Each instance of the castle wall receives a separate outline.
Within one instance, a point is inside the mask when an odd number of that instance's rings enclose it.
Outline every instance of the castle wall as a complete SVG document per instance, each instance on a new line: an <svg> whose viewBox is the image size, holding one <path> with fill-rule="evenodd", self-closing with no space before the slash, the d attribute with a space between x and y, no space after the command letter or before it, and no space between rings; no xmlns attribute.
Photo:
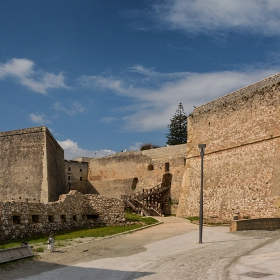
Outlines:
<svg viewBox="0 0 280 280"><path fill-rule="evenodd" d="M43 151L44 145L44 131L42 127L38 128L33 128L4 132L0 132L0 186L1 200L10 200L12 199L22 201L40 201L41 197L40 188L41 188L43 173L43 164L44 155Z"/></svg>
<svg viewBox="0 0 280 280"><path fill-rule="evenodd" d="M65 160L65 178L68 190L76 190L84 194L88 193L92 193L87 189L88 183L87 179L88 173L88 163L86 162L81 162L69 160Z"/></svg>
<svg viewBox="0 0 280 280"><path fill-rule="evenodd" d="M123 195L130 195L138 191L155 187L163 183L166 174L172 174L171 187L171 212L176 212L176 208L179 200L179 195L181 187L184 168L186 149L186 144L178 145L142 151L132 152L134 151L124 152L101 158L91 159L89 163L88 179L89 183L94 190L100 194L109 197L114 197L119 198Z"/></svg>
<svg viewBox="0 0 280 280"><path fill-rule="evenodd" d="M50 133L46 127L46 147L47 155L46 153L47 161L47 167L48 189L48 197L42 197L41 200L43 202L54 201L58 200L58 199L61 194L68 193L68 188L67 188L64 174L65 170L64 155L64 151Z"/></svg>
<svg viewBox="0 0 280 280"><path fill-rule="evenodd" d="M83 195L76 191L71 191L69 194L61 195L58 201L45 204L36 202L28 202L12 201L0 202L0 240L7 240L27 237L38 234L48 234L60 230L68 230L79 227L85 226L89 227L122 224L125 222L123 206L121 201L117 199L111 199L97 195Z"/></svg>
<svg viewBox="0 0 280 280"><path fill-rule="evenodd" d="M204 215L218 220L227 221L232 219L234 212L238 212L240 218L245 217L255 218L280 216L280 122L280 73L247 87L206 104L194 110L188 119L188 141L186 167L183 179L181 195L177 215L182 216L199 216L200 166L200 158L198 144L206 144L204 163Z"/></svg>

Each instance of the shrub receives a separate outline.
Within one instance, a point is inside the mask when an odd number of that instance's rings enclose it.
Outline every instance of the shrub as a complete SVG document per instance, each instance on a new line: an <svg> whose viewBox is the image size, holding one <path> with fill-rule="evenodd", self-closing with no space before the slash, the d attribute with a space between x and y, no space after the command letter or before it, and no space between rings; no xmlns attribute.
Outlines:
<svg viewBox="0 0 280 280"><path fill-rule="evenodd" d="M160 147L151 143L145 143L140 147L140 151L152 149L158 148Z"/></svg>

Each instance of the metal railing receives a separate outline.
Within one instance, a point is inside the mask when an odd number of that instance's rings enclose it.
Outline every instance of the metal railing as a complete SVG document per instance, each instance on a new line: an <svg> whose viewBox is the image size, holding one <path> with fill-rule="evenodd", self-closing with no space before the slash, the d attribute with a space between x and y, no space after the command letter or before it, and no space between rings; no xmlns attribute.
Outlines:
<svg viewBox="0 0 280 280"><path fill-rule="evenodd" d="M0 250L0 263L3 263L15 260L24 258L29 257L34 255L29 245L23 245L25 246L16 247L8 249Z"/></svg>

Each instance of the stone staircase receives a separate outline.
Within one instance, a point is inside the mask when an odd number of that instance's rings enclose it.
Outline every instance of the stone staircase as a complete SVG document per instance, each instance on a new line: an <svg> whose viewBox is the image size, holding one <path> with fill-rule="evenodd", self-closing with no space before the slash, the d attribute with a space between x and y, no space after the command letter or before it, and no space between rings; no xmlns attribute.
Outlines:
<svg viewBox="0 0 280 280"><path fill-rule="evenodd" d="M162 216L162 213L166 199L170 192L170 185L168 186L162 186L162 184L159 185L153 188L147 189L143 189L142 192L140 191L137 192L132 195L128 196L129 195L122 195L121 198L122 200L125 204L125 206L130 208L135 212L142 215L149 216Z"/></svg>

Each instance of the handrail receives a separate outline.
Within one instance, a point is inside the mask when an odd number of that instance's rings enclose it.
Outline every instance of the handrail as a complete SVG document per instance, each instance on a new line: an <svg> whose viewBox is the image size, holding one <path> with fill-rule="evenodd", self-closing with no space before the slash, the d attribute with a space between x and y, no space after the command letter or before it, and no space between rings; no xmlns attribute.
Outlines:
<svg viewBox="0 0 280 280"><path fill-rule="evenodd" d="M139 212L147 216L151 214L151 210L155 212L159 215L161 216L162 214L162 209L161 209L151 201L148 202L144 200L148 198L149 197L154 196L151 200L156 200L160 198L160 197L154 195L159 195L166 191L166 190L170 189L171 186L162 186L162 184L160 184L155 187L148 189L143 189L142 192L138 191L135 193L131 195L121 195L121 199L130 207L135 211L139 213ZM135 206L139 204L139 207Z"/></svg>

